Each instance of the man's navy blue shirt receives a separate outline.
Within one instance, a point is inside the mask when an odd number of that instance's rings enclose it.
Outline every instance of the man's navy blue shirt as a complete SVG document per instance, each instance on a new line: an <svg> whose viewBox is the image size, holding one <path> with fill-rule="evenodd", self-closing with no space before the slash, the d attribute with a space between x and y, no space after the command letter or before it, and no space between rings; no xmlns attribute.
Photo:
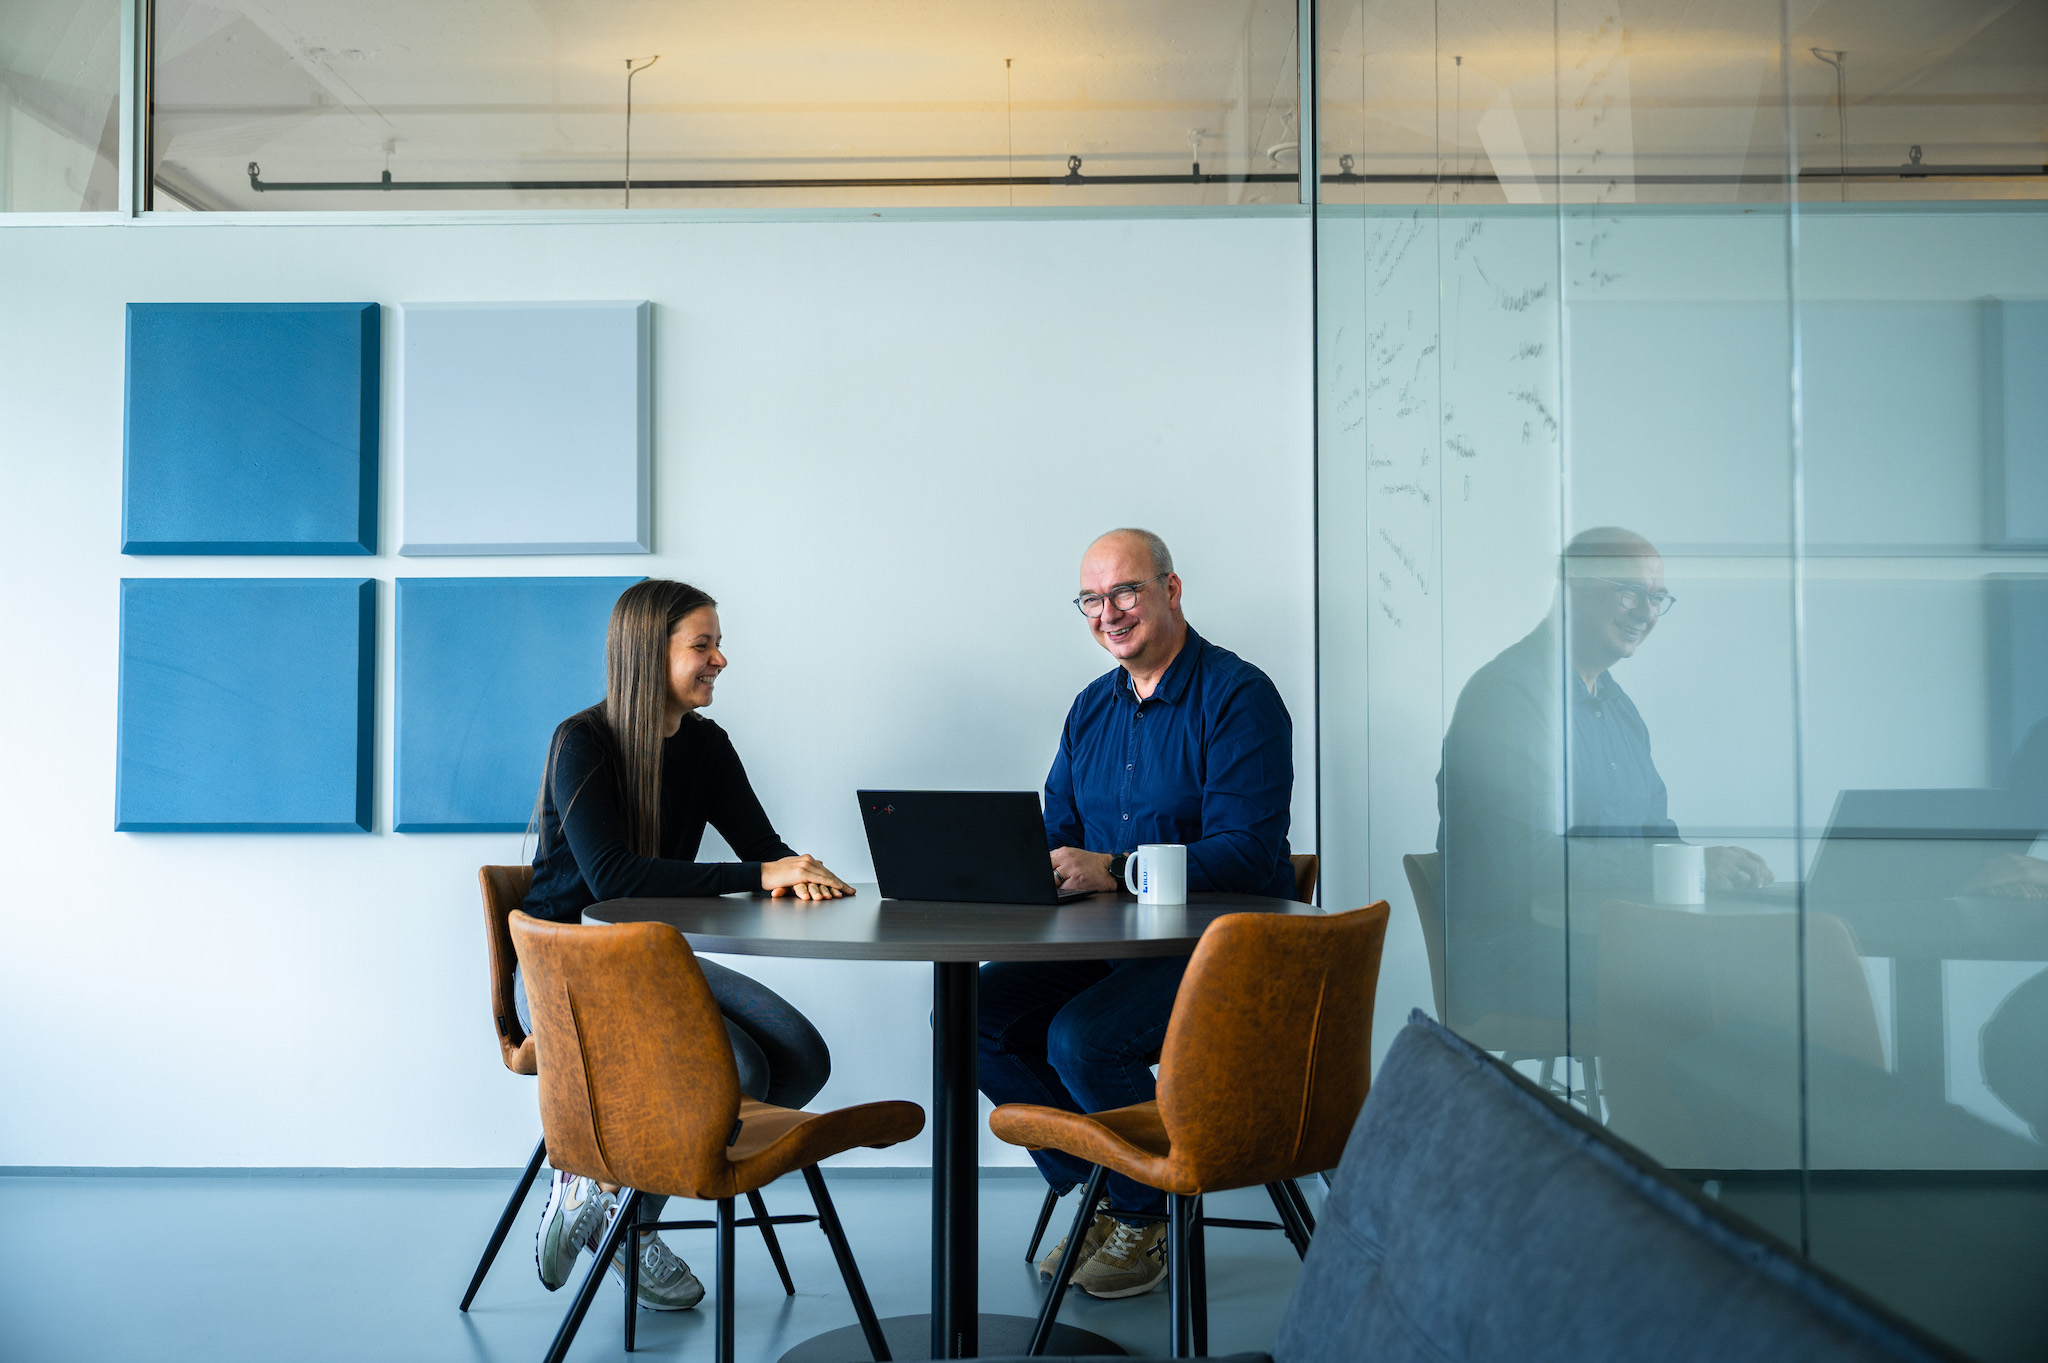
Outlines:
<svg viewBox="0 0 2048 1363"><path fill-rule="evenodd" d="M1227 650L1208 644L1190 627L1184 645L1149 698L1138 701L1124 668L1117 667L1082 690L1071 707L1044 791L1048 846L1127 854L1143 843L1181 843L1188 848L1188 888L1293 897L1288 841L1293 774L1291 720L1276 688L1263 672Z"/></svg>

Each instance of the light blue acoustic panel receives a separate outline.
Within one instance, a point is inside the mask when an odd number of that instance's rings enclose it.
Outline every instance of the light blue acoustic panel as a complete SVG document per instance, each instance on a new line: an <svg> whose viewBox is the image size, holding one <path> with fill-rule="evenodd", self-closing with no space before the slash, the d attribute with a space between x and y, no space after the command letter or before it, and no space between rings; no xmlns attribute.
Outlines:
<svg viewBox="0 0 2048 1363"><path fill-rule="evenodd" d="M651 303L650 302L409 303L399 306L393 331L399 353L397 405L402 555L646 553L651 550Z"/></svg>
<svg viewBox="0 0 2048 1363"><path fill-rule="evenodd" d="M1989 617L1989 712L1988 759L1990 780L2003 782L2009 765L2032 728L2048 718L2048 574L1994 574L1987 579Z"/></svg>
<svg viewBox="0 0 2048 1363"><path fill-rule="evenodd" d="M524 830L528 825L553 730L564 718L604 698L606 627L615 599L639 577L400 578L397 583L397 676L394 828L401 832L488 832Z"/></svg>
<svg viewBox="0 0 2048 1363"><path fill-rule="evenodd" d="M133 554L375 554L381 314L376 303L130 303L128 308L122 552Z"/></svg>
<svg viewBox="0 0 2048 1363"><path fill-rule="evenodd" d="M376 585L369 579L123 579L121 597L116 829L134 832L355 832L371 830Z"/></svg>
<svg viewBox="0 0 2048 1363"><path fill-rule="evenodd" d="M2048 300L1989 300L1984 303L1983 360L1984 435L1986 459L1986 539L1990 547L2037 552L2048 548Z"/></svg>

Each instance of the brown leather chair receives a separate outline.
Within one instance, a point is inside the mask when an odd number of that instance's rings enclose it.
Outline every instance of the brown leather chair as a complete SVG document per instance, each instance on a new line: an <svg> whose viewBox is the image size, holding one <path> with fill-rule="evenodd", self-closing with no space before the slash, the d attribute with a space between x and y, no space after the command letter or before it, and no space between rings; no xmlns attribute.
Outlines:
<svg viewBox="0 0 2048 1363"><path fill-rule="evenodd" d="M1299 902L1312 905L1319 874L1319 857L1315 854L1292 854L1289 858L1294 879L1295 899ZM1027 1263L1033 1261L1060 1197L1058 1189L1048 1188L1037 1216L1024 1258ZM1307 1249L1306 1238L1297 1239L1290 1222L1247 1221L1216 1218L1208 1220L1207 1225L1247 1229L1280 1230L1288 1234L1298 1253L1305 1256ZM1276 1196L1287 1196L1309 1228L1313 1230L1313 1218L1297 1187L1290 1182L1279 1192L1269 1189Z"/></svg>
<svg viewBox="0 0 2048 1363"><path fill-rule="evenodd" d="M1315 854L1293 854L1289 857L1294 877L1295 898L1299 903L1315 904L1315 891L1319 875L1319 857Z"/></svg>
<svg viewBox="0 0 2048 1363"><path fill-rule="evenodd" d="M1095 1165L1028 1351L1040 1354L1047 1341L1104 1179L1111 1170L1168 1193L1171 1353L1182 1358L1206 1349L1200 1199L1206 1193L1281 1183L1336 1166L1369 1086L1372 1013L1388 915L1385 901L1352 912L1321 917L1237 913L1219 918L1204 932L1179 989L1162 1051L1157 1100L1085 1116L1042 1105L1004 1104L991 1114L990 1128L1000 1139L1029 1148L1061 1150ZM1286 1198L1274 1197L1284 1221L1295 1220Z"/></svg>
<svg viewBox="0 0 2048 1363"><path fill-rule="evenodd" d="M537 1074L535 1043L521 1028L514 1001L513 982L516 959L509 928L509 916L523 905L533 879L532 866L482 866L478 871L484 909L491 1009L503 1061L512 1073L531 1077ZM547 1154L544 1134L536 1143L528 1163L509 1198L477 1264L458 1309L468 1311L526 1199ZM758 1190L748 1195L753 1216L745 1223L758 1226L787 1295L794 1296L793 1282L774 1230L777 1224L805 1224L817 1219L808 1215L770 1217Z"/></svg>
<svg viewBox="0 0 2048 1363"><path fill-rule="evenodd" d="M874 1359L890 1356L817 1162L855 1146L884 1147L912 1138L924 1128L924 1112L914 1103L895 1101L862 1104L821 1114L777 1107L743 1098L723 1019L688 943L674 928L656 922L600 926L555 924L514 912L509 930L524 975L538 1050L542 1117L549 1160L555 1168L620 1186L620 1207L546 1357L552 1363L564 1357L617 1248L631 1234L626 1261L626 1348L632 1350L640 1233L682 1223L637 1223L640 1201L647 1192L716 1202L715 1363L733 1363L734 1200L792 1171L802 1171Z"/></svg>
<svg viewBox="0 0 2048 1363"><path fill-rule="evenodd" d="M484 908L491 1008L502 1059L512 1073L531 1077L537 1073L534 1042L520 1027L513 999L514 952L508 926L509 915L522 905L534 878L531 866L483 866L478 870ZM488 1241L458 1308L467 1311L494 1261L535 1180L546 1155L545 1137L539 1140Z"/></svg>
<svg viewBox="0 0 2048 1363"><path fill-rule="evenodd" d="M1510 1067L1523 1060L1539 1061L1539 1084L1568 1102L1581 1102L1597 1115L1600 1102L1594 1030L1582 1022L1574 1024L1568 1046L1564 1017L1497 1012L1453 1019L1448 1008L1446 932L1442 890L1441 853L1407 854L1402 859L1420 919L1431 974L1436 1018L1481 1049L1498 1054ZM1589 1088L1571 1089L1569 1059L1574 1055L1581 1057Z"/></svg>

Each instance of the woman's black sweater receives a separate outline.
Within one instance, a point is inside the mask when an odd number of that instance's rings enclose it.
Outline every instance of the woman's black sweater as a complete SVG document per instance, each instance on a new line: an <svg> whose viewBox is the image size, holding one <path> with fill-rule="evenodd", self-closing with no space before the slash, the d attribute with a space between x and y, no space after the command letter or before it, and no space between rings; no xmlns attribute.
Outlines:
<svg viewBox="0 0 2048 1363"><path fill-rule="evenodd" d="M553 768L544 788L533 884L523 907L528 914L559 922L576 922L591 903L622 897L695 897L761 889L761 862L796 855L773 830L728 736L715 722L691 712L674 735L664 742L659 857L639 856L628 850L610 738L587 713L571 717L555 731ZM745 861L733 863L699 863L695 858L708 822Z"/></svg>

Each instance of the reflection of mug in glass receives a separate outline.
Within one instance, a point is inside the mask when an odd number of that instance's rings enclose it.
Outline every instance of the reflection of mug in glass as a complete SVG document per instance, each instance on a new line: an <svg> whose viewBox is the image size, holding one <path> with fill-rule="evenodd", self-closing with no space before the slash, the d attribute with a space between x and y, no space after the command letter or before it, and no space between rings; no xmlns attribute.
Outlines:
<svg viewBox="0 0 2048 1363"><path fill-rule="evenodd" d="M1143 904L1184 904L1186 900L1186 847L1178 844L1147 844L1139 847L1127 857L1125 869L1126 888Z"/></svg>
<svg viewBox="0 0 2048 1363"><path fill-rule="evenodd" d="M1652 847L1654 899L1656 903L1666 905L1703 905L1705 901L1705 846L1680 843L1658 843Z"/></svg>

